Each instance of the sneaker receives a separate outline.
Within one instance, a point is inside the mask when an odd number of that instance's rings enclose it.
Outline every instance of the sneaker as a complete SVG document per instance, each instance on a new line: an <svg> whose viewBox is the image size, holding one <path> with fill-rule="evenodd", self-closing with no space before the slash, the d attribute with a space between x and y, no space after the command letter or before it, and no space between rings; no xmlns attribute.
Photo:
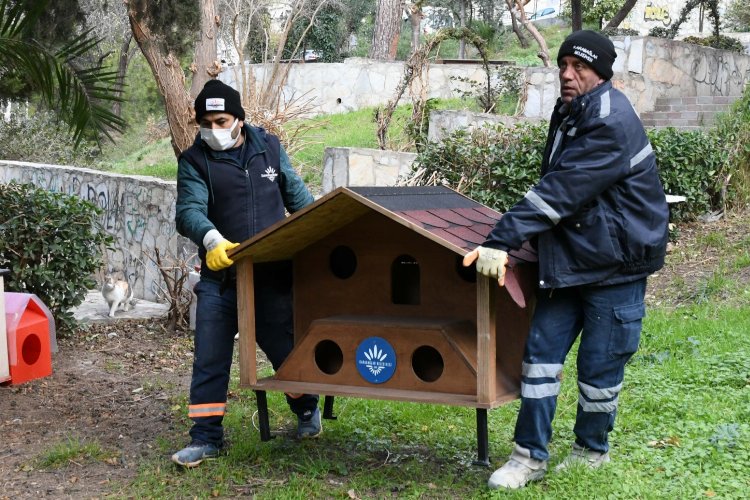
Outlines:
<svg viewBox="0 0 750 500"><path fill-rule="evenodd" d="M610 462L610 457L609 452L599 452L581 447L579 444L574 443L571 453L559 464L555 467L555 471L560 472L570 467L581 466L586 466L593 469L597 468L606 463Z"/></svg>
<svg viewBox="0 0 750 500"><path fill-rule="evenodd" d="M171 460L177 464L188 468L192 468L197 466L204 460L218 457L221 449L215 445L194 440L186 447L172 455Z"/></svg>
<svg viewBox="0 0 750 500"><path fill-rule="evenodd" d="M306 410L302 415L298 416L297 439L313 438L317 437L322 433L321 417L318 407L314 411L310 410Z"/></svg>
<svg viewBox="0 0 750 500"><path fill-rule="evenodd" d="M500 488L515 489L523 487L530 482L542 479L546 472L547 466L547 461L541 460L536 460L530 457L529 450L516 445L514 450L508 462L494 472L489 479L488 484L489 488L494 489Z"/></svg>

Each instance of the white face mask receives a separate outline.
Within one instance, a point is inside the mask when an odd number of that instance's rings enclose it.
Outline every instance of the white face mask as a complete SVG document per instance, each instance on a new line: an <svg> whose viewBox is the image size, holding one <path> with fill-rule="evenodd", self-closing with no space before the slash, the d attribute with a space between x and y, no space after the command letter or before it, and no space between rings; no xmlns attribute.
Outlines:
<svg viewBox="0 0 750 500"><path fill-rule="evenodd" d="M238 124L238 119L236 119L231 128L227 129L221 128L200 128L201 139L206 142L210 148L216 151L222 151L232 148L237 142L239 140L240 134L233 138L232 135Z"/></svg>

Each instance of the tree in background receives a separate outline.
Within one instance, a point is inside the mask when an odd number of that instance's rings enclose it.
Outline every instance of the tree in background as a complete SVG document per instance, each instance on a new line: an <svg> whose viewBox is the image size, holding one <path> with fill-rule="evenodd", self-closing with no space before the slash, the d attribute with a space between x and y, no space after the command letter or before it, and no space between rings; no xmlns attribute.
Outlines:
<svg viewBox="0 0 750 500"><path fill-rule="evenodd" d="M205 45L215 44L216 37L212 35L214 26L218 19L214 13L214 0L125 0L132 33L137 43L150 66L160 92L164 98L166 114L171 136L173 150L177 156L192 144L197 130L193 117L192 100L190 93L186 89L186 78L180 61L195 45L196 38L200 39L201 47L195 49L195 59L191 67L198 79L205 81L210 77L209 73L216 68L216 51L200 50Z"/></svg>
<svg viewBox="0 0 750 500"><path fill-rule="evenodd" d="M421 23L424 17L423 7L425 3L423 0L417 0L415 1L407 2L405 7L408 14L412 31L411 48L411 52L413 53L420 47Z"/></svg>
<svg viewBox="0 0 750 500"><path fill-rule="evenodd" d="M38 93L47 108L55 111L59 117L71 126L75 145L79 145L86 131L93 131L98 142L102 134L111 138L111 131L121 131L125 125L124 121L109 110L108 104L118 99L115 73L104 69L101 64L95 65L86 64L86 58L97 45L97 41L87 32L75 36L73 24L78 20L77 13L63 23L56 27L48 24L48 16L56 7L48 7L47 0L28 2L0 0L0 80L4 82L0 99L28 98L34 92ZM55 40L66 39L70 40L57 46ZM51 45L43 44L37 37L40 33L40 39L46 39Z"/></svg>
<svg viewBox="0 0 750 500"><path fill-rule="evenodd" d="M401 28L402 15L404 8L404 0L378 0L375 16L375 27L369 55L371 59L390 61L395 60Z"/></svg>
<svg viewBox="0 0 750 500"><path fill-rule="evenodd" d="M728 27L738 32L746 32L750 31L750 3L746 0L734 0L729 6L725 14L725 21Z"/></svg>
<svg viewBox="0 0 750 500"><path fill-rule="evenodd" d="M578 0L581 10L581 18L583 22L598 25L600 29L615 29L621 24L630 12L637 2L637 0ZM563 13L572 17L572 3L563 9ZM607 26L604 26L604 20L608 20Z"/></svg>
<svg viewBox="0 0 750 500"><path fill-rule="evenodd" d="M536 41L540 48L540 49L537 55L542 61L545 67L550 67L550 63L549 50L547 46L546 41L533 23L528 19L524 10L522 0L515 0L514 10L515 15L517 15L519 20Z"/></svg>

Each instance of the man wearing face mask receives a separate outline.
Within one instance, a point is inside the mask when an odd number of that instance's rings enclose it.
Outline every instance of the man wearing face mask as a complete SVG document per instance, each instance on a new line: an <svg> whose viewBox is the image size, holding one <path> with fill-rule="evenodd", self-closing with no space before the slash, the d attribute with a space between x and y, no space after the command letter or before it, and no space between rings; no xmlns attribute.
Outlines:
<svg viewBox="0 0 750 500"><path fill-rule="evenodd" d="M194 358L190 394L189 416L193 421L190 444L172 456L173 462L186 467L195 467L205 459L217 457L224 445L223 417L225 413L235 334L238 328L235 267L226 252L283 218L287 209L291 214L313 202L313 197L292 167L288 157L278 138L259 128L246 124L239 92L217 80L209 80L196 98L194 108L200 131L193 145L180 155L178 166L176 224L178 232L198 245L201 262L201 278L194 291L197 297ZM291 290L292 271L290 262L254 265L254 286L256 313L256 340L276 370L293 348L293 332ZM316 437L321 433L321 426L317 395L287 395L287 402L298 419L297 438Z"/></svg>
<svg viewBox="0 0 750 500"><path fill-rule="evenodd" d="M521 403L514 434L515 446L508 461L489 477L488 487L515 489L544 477L550 456L548 450L565 359L578 337L577 376L579 393L572 449L554 470L562 471L575 465L596 468L610 461L609 433L613 430L626 364L638 347L645 309L644 300L647 276L663 266L666 252L668 211L652 147L641 123L627 97L611 85L616 51L611 40L594 31L575 31L564 40L557 55L561 96L552 115L538 183L499 220L483 244L465 256L464 266L476 262L477 272L503 281L508 250L520 248L522 243L530 240L538 250L539 276L536 305L522 363Z"/></svg>

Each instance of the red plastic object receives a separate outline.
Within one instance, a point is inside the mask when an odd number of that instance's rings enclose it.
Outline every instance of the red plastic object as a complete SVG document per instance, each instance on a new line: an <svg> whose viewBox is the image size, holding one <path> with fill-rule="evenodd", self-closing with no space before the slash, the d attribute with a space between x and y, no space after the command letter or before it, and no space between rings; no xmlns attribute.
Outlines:
<svg viewBox="0 0 750 500"><path fill-rule="evenodd" d="M10 384L17 385L35 379L52 375L50 335L50 320L45 306L35 295L10 293L6 292L5 298L9 367L10 371Z"/></svg>

